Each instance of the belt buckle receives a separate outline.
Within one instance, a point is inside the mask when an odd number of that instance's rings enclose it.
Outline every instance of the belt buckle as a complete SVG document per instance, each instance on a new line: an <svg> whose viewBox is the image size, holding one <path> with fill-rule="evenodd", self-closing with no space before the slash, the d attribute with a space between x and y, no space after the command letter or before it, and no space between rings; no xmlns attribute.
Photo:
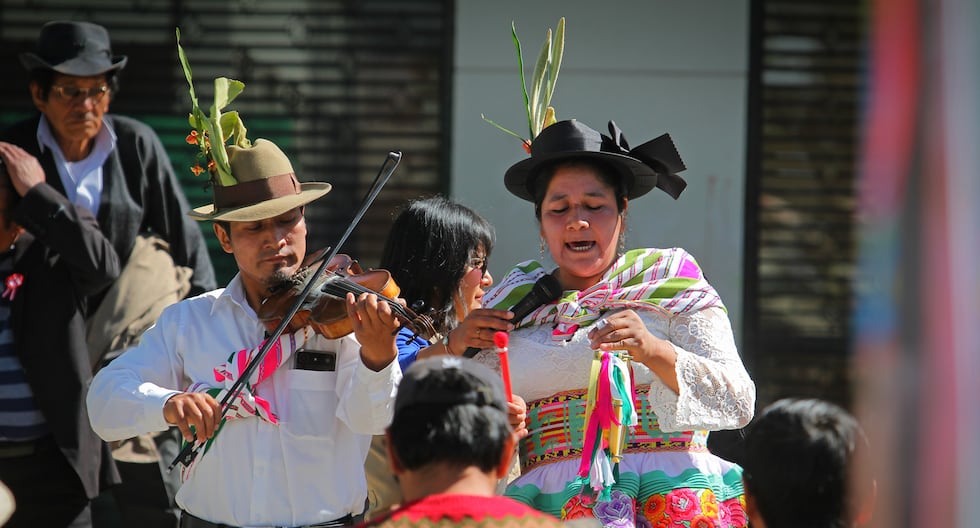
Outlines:
<svg viewBox="0 0 980 528"><path fill-rule="evenodd" d="M352 526L356 525L356 517L351 514L348 514L332 520L313 524L304 525L295 528L331 528L343 526ZM282 528L289 528L287 527L279 527Z"/></svg>

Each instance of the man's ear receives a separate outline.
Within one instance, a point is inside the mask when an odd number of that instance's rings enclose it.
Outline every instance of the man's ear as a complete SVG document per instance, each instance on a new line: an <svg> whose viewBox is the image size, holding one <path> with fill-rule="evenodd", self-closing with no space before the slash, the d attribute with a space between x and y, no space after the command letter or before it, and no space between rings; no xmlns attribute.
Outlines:
<svg viewBox="0 0 980 528"><path fill-rule="evenodd" d="M231 244L230 233L226 232L223 226L222 226L216 222L213 225L213 230L218 241L224 251L229 254L233 254L233 250Z"/></svg>
<svg viewBox="0 0 980 528"><path fill-rule="evenodd" d="M389 468L394 475L399 475L405 472L404 467L394 449L390 434L390 433L386 428L385 435L385 443Z"/></svg>
<svg viewBox="0 0 980 528"><path fill-rule="evenodd" d="M502 451L500 460L496 469L496 476L498 479L503 478L509 474L512 457L513 457L517 440L517 433L512 432L505 442L503 451Z"/></svg>
<svg viewBox="0 0 980 528"><path fill-rule="evenodd" d="M46 99L41 97L41 87L36 81L32 81L29 86L29 89L33 103L38 111L43 113L45 111L47 103Z"/></svg>

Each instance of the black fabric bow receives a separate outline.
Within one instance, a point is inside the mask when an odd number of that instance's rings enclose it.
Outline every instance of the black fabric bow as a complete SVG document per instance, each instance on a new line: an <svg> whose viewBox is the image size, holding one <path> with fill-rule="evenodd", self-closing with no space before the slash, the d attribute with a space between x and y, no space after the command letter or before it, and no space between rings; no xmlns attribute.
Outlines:
<svg viewBox="0 0 980 528"><path fill-rule="evenodd" d="M687 185L686 181L675 173L686 171L686 166L680 156L669 134L664 134L631 150L629 144L622 132L614 121L610 120L608 124L610 136L602 135L602 151L628 156L638 160L652 169L658 176L656 187L661 189L676 200Z"/></svg>

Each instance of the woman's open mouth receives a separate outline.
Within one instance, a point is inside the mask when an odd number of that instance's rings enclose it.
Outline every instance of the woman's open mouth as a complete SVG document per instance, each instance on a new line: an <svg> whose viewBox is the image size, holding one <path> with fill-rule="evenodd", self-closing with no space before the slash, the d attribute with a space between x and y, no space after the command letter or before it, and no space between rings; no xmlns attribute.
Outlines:
<svg viewBox="0 0 980 528"><path fill-rule="evenodd" d="M595 241L576 241L566 243L566 247L575 252L586 252L592 249L595 245Z"/></svg>

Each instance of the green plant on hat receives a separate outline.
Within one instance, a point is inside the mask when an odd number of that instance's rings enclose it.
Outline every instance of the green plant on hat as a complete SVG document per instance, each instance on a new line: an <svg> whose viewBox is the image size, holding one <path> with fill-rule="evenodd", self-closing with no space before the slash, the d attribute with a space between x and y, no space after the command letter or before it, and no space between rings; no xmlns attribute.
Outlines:
<svg viewBox="0 0 980 528"><path fill-rule="evenodd" d="M189 92L192 104L192 111L188 118L193 131L187 138L187 143L196 144L200 147L199 156L207 160L207 170L213 181L222 186L236 185L237 181L232 174L225 145L228 140L234 137L234 144L242 148L249 148L251 143L246 136L246 129L237 111L233 111L222 114L221 110L233 101L243 90L245 85L240 81L220 76L214 80L214 100L210 108L210 116L206 116L199 106L192 80L192 72L185 53L180 44L180 29L176 28L178 56L189 87ZM191 169L197 175L204 171L199 164ZM222 138L215 143L212 138Z"/></svg>
<svg viewBox="0 0 980 528"><path fill-rule="evenodd" d="M512 21L512 38L516 49L523 97L527 112L530 137L526 138L498 124L481 114L482 119L504 132L521 140L525 149L529 154L531 141L546 127L556 122L555 110L550 104L557 80L563 54L565 18L559 19L553 38L551 27L547 32L547 36L538 55L531 80L530 96L525 81L523 59L520 41L517 35L515 25Z"/></svg>

